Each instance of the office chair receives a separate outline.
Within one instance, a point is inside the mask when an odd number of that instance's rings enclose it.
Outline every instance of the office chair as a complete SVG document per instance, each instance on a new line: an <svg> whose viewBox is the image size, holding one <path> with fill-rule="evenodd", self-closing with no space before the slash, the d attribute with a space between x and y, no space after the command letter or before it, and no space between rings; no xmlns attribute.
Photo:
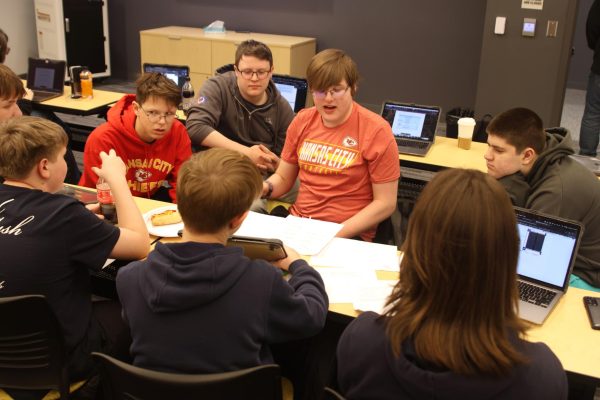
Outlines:
<svg viewBox="0 0 600 400"><path fill-rule="evenodd" d="M345 398L340 394L336 391L328 387L324 387L324 393L322 399L323 400L345 400Z"/></svg>
<svg viewBox="0 0 600 400"><path fill-rule="evenodd" d="M217 75L232 71L234 71L234 64L226 64L220 67L215 70L215 75Z"/></svg>
<svg viewBox="0 0 600 400"><path fill-rule="evenodd" d="M91 353L100 363L101 380L105 399L124 399L157 400L168 398L179 399L190 398L204 398L214 400L245 399L282 400L282 390L280 369L279 365L265 365L231 372L208 374L181 374L153 371L127 364L102 353Z"/></svg>
<svg viewBox="0 0 600 400"><path fill-rule="evenodd" d="M69 384L67 366L62 330L53 312L42 295L26 295L0 298L0 375L0 387L7 389L54 389L59 391L61 399L69 399Z"/></svg>

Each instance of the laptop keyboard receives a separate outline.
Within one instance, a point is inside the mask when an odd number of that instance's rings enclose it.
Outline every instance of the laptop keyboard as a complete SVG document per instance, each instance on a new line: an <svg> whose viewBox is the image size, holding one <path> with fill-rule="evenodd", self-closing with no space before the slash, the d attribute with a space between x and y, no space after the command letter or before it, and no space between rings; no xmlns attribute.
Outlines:
<svg viewBox="0 0 600 400"><path fill-rule="evenodd" d="M429 144L428 142L422 142L407 140L401 139L397 139L396 141L398 146L405 147L410 147L419 149L423 149L427 147Z"/></svg>
<svg viewBox="0 0 600 400"><path fill-rule="evenodd" d="M519 281L519 298L523 301L544 307L548 307L556 295L556 292L537 286L529 284L523 281Z"/></svg>
<svg viewBox="0 0 600 400"><path fill-rule="evenodd" d="M398 198L406 199L416 201L416 200L425 186L426 182L420 183L412 182L408 182L401 179L399 183L398 190Z"/></svg>

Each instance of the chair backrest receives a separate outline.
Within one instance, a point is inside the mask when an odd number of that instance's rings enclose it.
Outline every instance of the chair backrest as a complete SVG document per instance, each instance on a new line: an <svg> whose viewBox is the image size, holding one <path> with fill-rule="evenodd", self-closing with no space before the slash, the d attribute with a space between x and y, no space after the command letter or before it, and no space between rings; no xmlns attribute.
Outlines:
<svg viewBox="0 0 600 400"><path fill-rule="evenodd" d="M345 398L340 394L334 390L328 387L324 387L324 394L322 398L324 400L345 400Z"/></svg>
<svg viewBox="0 0 600 400"><path fill-rule="evenodd" d="M25 295L20 296L0 298L0 387L18 389L54 389L59 390L62 399L68 399L69 385L65 351L62 331L54 313L42 295Z"/></svg>
<svg viewBox="0 0 600 400"><path fill-rule="evenodd" d="M237 371L211 374L179 374L153 371L138 367L122 362L102 353L95 352L91 354L100 361L101 380L103 385L103 392L106 399L125 399L156 400L168 398L179 399L179 398L220 400L231 399L243 400L247 399L282 400L281 374L279 365L265 365Z"/></svg>
<svg viewBox="0 0 600 400"><path fill-rule="evenodd" d="M227 72L234 71L234 64L226 64L220 67L215 70L215 75L223 74Z"/></svg>

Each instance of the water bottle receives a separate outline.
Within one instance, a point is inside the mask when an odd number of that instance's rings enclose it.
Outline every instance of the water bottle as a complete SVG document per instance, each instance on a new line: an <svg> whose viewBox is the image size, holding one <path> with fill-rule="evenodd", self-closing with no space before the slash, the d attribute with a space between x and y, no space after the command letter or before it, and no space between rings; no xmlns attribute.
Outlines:
<svg viewBox="0 0 600 400"><path fill-rule="evenodd" d="M81 95L82 98L93 98L93 92L92 73L87 67L83 67L80 73L80 77Z"/></svg>
<svg viewBox="0 0 600 400"><path fill-rule="evenodd" d="M188 76L186 76L185 81L182 87L182 108L184 112L187 112L192 105L193 103L194 95L194 91L193 87L191 83L191 78Z"/></svg>
<svg viewBox="0 0 600 400"><path fill-rule="evenodd" d="M97 194L97 198L100 205L101 214L104 216L105 220L114 224L118 222L116 206L115 205L110 187L106 181L102 178L99 178L96 185Z"/></svg>

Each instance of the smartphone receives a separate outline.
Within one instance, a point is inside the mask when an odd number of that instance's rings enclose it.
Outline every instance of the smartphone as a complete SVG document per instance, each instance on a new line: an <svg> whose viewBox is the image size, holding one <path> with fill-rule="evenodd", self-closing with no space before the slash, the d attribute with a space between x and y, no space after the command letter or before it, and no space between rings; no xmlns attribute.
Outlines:
<svg viewBox="0 0 600 400"><path fill-rule="evenodd" d="M278 239L266 239L253 237L237 236L233 236L228 239L227 246L234 246L241 247L244 251L244 255L252 259L262 259L268 261L275 261L288 257L282 241Z"/></svg>
<svg viewBox="0 0 600 400"><path fill-rule="evenodd" d="M583 296L584 303L590 322L592 329L596 329L596 330L600 329L600 297Z"/></svg>

